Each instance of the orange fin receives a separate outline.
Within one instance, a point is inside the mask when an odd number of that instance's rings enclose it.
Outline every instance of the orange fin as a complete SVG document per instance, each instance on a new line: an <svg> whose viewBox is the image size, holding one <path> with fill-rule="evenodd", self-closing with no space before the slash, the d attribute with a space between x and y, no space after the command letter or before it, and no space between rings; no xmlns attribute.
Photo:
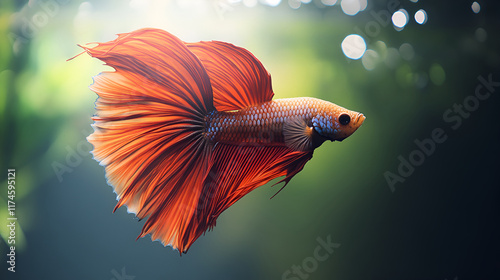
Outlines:
<svg viewBox="0 0 500 280"><path fill-rule="evenodd" d="M236 146L218 143L215 147L213 155L214 161L212 168L206 180L198 205L197 218L191 222L198 225L192 225L198 228L196 231L198 235L215 226L216 219L222 212L251 191L277 177L286 176L281 182L285 182L285 186L291 179L295 175L302 169L306 162L312 158L313 152L306 152L294 151L284 146L254 146L250 145L240 146Z"/></svg>
<svg viewBox="0 0 500 280"><path fill-rule="evenodd" d="M135 89L139 91L143 88L150 88L159 90L155 97L161 97L170 103L174 103L192 109L196 109L196 113L206 113L213 110L213 98L210 80L201 62L184 44L181 40L169 33L159 29L145 28L130 33L118 34L118 38L110 42L100 43L94 47L80 46L90 55L101 60L119 72L134 75Z"/></svg>
<svg viewBox="0 0 500 280"><path fill-rule="evenodd" d="M105 167L108 183L113 187L119 201L115 209L124 205L140 219L147 218L141 236L151 233L153 240L159 240L165 245L170 245L181 252L185 252L193 240L193 234L188 226L190 220L194 217L205 179L212 167L210 154L213 148L203 136L204 116L213 109L211 85L207 74L198 58L188 50L184 43L174 36L162 30L152 29L143 29L127 34L120 34L116 40L99 44L94 48L83 47L88 54L105 62L117 71L105 72L96 77L91 88L99 97L96 102L97 113L94 119L94 133L87 138L94 145L93 156Z"/></svg>
<svg viewBox="0 0 500 280"><path fill-rule="evenodd" d="M216 41L209 42L187 43L188 48L201 60L210 78L213 89L214 105L218 111L226 111L237 110L272 100L273 94L270 75L259 60L255 56L245 49L228 43Z"/></svg>

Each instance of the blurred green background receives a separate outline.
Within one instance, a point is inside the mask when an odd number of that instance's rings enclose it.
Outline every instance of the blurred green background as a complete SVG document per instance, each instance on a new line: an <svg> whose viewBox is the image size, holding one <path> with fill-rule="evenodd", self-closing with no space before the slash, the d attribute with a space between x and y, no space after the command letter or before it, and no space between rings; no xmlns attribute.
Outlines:
<svg viewBox="0 0 500 280"><path fill-rule="evenodd" d="M8 272L6 263L8 228L0 225L0 279L413 279L500 279L499 180L498 168L500 129L498 114L500 85L486 87L478 77L500 82L500 10L495 1L466 1L284 0L190 0L168 1L157 0L105 1L47 0L23 1L1 0L0 8L0 224L7 224L7 168L16 168L16 214L18 221L16 236L16 274ZM77 44L113 40L117 34L143 27L163 28L185 41L221 40L245 47L260 59L272 76L275 98L310 96L324 99L365 114L367 120L355 134L343 142L326 143L315 151L314 157L280 194L269 200L279 187L264 186L244 197L221 216L215 229L196 241L187 255L182 256L147 237L134 241L143 225L123 208L111 214L116 201L111 188L106 183L103 169L90 155L91 146L84 139L92 132L91 123L96 95L88 89L93 76L109 68L85 55L66 61L81 51ZM415 141L430 138L435 128L441 128L448 138L422 159ZM314 259L319 238L325 240L340 244L324 261ZM389 173L400 176L401 160L417 162L412 174L391 183L386 180ZM362 35L361 44L346 39L344 51L340 45L349 34ZM426 14L424 25L416 22L415 13L422 9ZM481 101L474 96L479 86L479 93L493 92ZM363 57L359 59L347 58L354 53ZM461 103L464 111L461 115L457 108ZM300 267L302 274L295 272L294 266Z"/></svg>

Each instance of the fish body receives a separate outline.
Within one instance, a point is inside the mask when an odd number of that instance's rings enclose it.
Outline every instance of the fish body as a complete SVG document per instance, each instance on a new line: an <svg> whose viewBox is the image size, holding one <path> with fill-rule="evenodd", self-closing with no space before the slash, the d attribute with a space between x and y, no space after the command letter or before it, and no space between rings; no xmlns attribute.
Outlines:
<svg viewBox="0 0 500 280"><path fill-rule="evenodd" d="M327 140L341 141L356 131L365 119L363 115L326 101L307 97L274 100L270 75L257 58L245 49L228 43L216 41L188 43L163 30L148 28L118 35L117 39L92 46L81 46L85 52L113 67L114 71L103 72L96 76L90 88L99 96L95 104L97 113L93 118L94 131L87 139L94 147L92 152L95 160L105 167L107 182L114 188L118 202L114 209L125 206L140 219L147 219L139 237L151 234L151 238L185 253L199 236L214 227L220 214L252 190L276 178L284 176L277 184L284 182L283 188L304 166L312 157L314 150Z"/></svg>
<svg viewBox="0 0 500 280"><path fill-rule="evenodd" d="M208 117L206 128L206 135L211 141L236 145L247 143L266 145L281 145L302 150L313 150L326 140L342 140L354 132L365 117L361 114L347 110L332 103L315 98L305 97L272 100L261 104L234 111L224 112L213 111ZM299 123L299 129L302 124L305 136L309 136L310 140L306 146L297 147L290 137L286 137L295 123ZM354 126L347 123L341 124L338 119L341 114L352 113Z"/></svg>

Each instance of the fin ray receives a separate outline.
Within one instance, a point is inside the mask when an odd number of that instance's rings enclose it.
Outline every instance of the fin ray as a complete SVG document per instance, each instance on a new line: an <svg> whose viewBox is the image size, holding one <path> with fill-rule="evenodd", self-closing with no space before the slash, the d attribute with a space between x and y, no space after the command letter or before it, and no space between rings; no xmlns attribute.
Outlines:
<svg viewBox="0 0 500 280"><path fill-rule="evenodd" d="M187 43L187 47L201 60L210 78L213 90L214 104L218 111L227 111L236 110L272 100L273 94L270 75L259 60L255 56L245 49L228 43L217 41L211 41L209 42Z"/></svg>
<svg viewBox="0 0 500 280"><path fill-rule="evenodd" d="M287 176L279 182L285 182L285 185L302 169L306 162L312 158L312 151L308 152L294 151L284 146L256 146L250 145L236 146L219 143L214 149L214 160L212 168L205 181L203 190L198 203L198 211L196 216L196 220L199 234L215 226L216 219L222 212L251 191L278 177Z"/></svg>
<svg viewBox="0 0 500 280"><path fill-rule="evenodd" d="M294 150L301 151L309 151L313 150L313 128L309 127L303 119L297 117L295 118L289 118L285 123L283 129L284 140L286 145Z"/></svg>

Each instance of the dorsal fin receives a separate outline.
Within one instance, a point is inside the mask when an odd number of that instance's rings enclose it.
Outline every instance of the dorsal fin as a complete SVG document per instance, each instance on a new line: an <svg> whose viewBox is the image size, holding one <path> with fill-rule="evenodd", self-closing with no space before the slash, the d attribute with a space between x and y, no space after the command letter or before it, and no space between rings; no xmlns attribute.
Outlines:
<svg viewBox="0 0 500 280"><path fill-rule="evenodd" d="M209 76L213 91L214 105L218 111L227 111L236 110L270 101L274 95L272 89L270 75L259 60L255 56L245 49L228 43L217 41L211 41L209 42L186 43L187 47L201 60Z"/></svg>

